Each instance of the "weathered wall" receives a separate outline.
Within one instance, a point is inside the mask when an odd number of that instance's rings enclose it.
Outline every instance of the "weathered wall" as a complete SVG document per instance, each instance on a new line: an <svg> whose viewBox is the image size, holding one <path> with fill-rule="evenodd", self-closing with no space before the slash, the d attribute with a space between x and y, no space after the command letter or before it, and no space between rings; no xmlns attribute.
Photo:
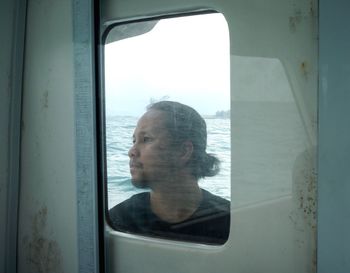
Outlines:
<svg viewBox="0 0 350 273"><path fill-rule="evenodd" d="M28 2L23 95L21 170L20 210L18 244L19 244L18 261L19 272L39 273L44 272L61 272L72 273L77 272L78 257L77 248L77 208L75 176L74 116L73 49L72 2L68 0L62 1L40 1L32 0Z"/></svg>

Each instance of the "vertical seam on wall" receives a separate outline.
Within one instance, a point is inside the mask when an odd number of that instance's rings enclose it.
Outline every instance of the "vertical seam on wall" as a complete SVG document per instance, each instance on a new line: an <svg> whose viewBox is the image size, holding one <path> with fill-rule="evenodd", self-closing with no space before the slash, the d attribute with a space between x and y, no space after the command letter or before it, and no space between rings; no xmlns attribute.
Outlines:
<svg viewBox="0 0 350 273"><path fill-rule="evenodd" d="M77 213L78 267L79 273L99 272L98 225L97 198L96 169L96 130L94 94L95 87L94 58L94 34L93 1L75 0L73 3L73 30L74 52L74 86L75 128L76 161Z"/></svg>

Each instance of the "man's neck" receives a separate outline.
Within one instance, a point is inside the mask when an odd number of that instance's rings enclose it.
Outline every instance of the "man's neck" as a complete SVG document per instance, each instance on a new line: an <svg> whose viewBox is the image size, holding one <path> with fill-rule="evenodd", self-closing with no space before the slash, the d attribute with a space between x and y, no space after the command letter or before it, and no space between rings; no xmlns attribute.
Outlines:
<svg viewBox="0 0 350 273"><path fill-rule="evenodd" d="M201 202L202 198L202 192L198 185L197 180L193 178L189 179L181 180L181 182L174 182L171 186L154 189L152 189L150 197L151 207L152 211L162 220L170 223L175 223L183 221L190 217L196 210L199 206Z"/></svg>

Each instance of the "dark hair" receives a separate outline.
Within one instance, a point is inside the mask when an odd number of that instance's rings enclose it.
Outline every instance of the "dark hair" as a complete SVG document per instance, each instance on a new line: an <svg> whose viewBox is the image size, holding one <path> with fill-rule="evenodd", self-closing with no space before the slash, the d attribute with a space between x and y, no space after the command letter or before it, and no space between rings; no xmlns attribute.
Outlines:
<svg viewBox="0 0 350 273"><path fill-rule="evenodd" d="M169 101L161 101L149 105L146 110L157 110L165 112L167 116L167 122L166 127L169 131L175 144L180 144L187 140L191 141L193 145L193 154L188 164L190 165L192 173L197 179L216 175L220 169L220 162L218 158L213 155L206 152L207 136L206 123L196 110L186 105L177 102Z"/></svg>

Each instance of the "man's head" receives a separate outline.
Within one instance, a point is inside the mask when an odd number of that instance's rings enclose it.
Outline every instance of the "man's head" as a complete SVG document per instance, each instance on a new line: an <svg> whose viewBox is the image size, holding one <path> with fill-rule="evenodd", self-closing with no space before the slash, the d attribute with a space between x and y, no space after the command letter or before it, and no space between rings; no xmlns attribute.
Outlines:
<svg viewBox="0 0 350 273"><path fill-rule="evenodd" d="M130 170L134 185L142 187L151 185L153 181L169 178L175 175L180 171L186 170L196 179L217 174L219 170L219 160L215 157L206 153L207 136L205 120L192 108L180 103L169 101L162 101L148 106L148 110L140 119L134 133L134 146L129 150L130 162Z"/></svg>

